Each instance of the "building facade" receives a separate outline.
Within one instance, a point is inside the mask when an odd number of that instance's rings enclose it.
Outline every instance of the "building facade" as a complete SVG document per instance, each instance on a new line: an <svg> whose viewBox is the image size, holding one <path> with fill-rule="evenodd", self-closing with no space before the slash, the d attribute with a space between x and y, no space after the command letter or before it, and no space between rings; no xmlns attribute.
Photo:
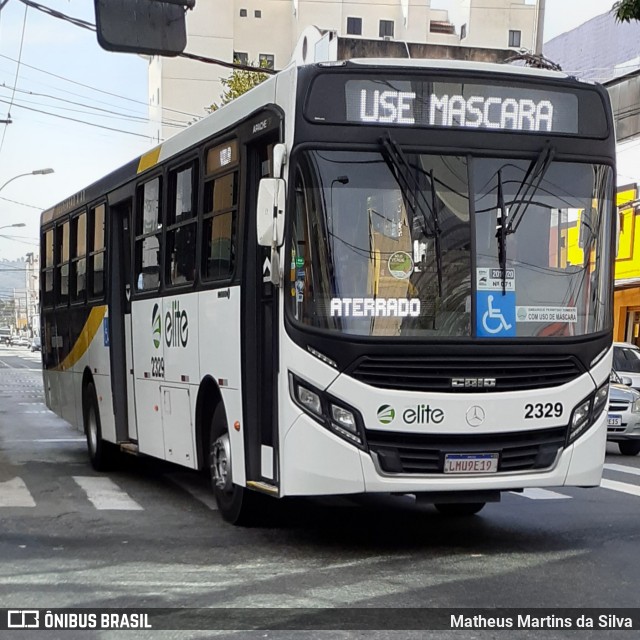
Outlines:
<svg viewBox="0 0 640 640"><path fill-rule="evenodd" d="M321 32L333 32L337 37L507 50L535 50L538 5L536 0L452 0L450 12L431 7L431 0L369 0L365 3L342 0L323 2L316 0L202 0L187 14L188 52L228 62L236 60L257 65L262 63L279 70L288 64L303 33L310 27L316 27ZM150 117L154 125L152 136L159 143L206 114L206 107L219 100L223 89L220 79L230 76L230 69L182 58L163 58L155 56L149 60L149 91Z"/></svg>

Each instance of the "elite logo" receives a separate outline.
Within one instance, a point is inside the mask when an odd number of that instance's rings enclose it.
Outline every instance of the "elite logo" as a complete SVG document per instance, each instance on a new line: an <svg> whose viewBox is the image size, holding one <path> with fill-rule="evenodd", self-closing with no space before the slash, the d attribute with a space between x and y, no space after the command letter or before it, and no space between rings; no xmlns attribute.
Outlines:
<svg viewBox="0 0 640 640"><path fill-rule="evenodd" d="M394 420L395 416L395 411L390 405L386 404L379 407L377 413L378 420L380 423L385 425L390 423Z"/></svg>
<svg viewBox="0 0 640 640"><path fill-rule="evenodd" d="M161 340L161 320L159 308L159 304L155 304L152 313L152 337L154 346L157 350L159 348Z"/></svg>
<svg viewBox="0 0 640 640"><path fill-rule="evenodd" d="M414 407L405 408L402 412L402 421L406 424L410 425L417 424L440 424L444 421L445 415L444 410L428 405L421 404ZM396 411L391 405L385 404L379 407L377 411L377 417L379 422L384 425L390 424L395 419Z"/></svg>
<svg viewBox="0 0 640 640"><path fill-rule="evenodd" d="M166 312L164 319L164 339L167 347L186 347L188 342L189 330L188 316L186 310L181 310L179 301L175 300L171 302L171 309ZM159 305L155 304L152 311L152 338L155 349L159 349L162 339L162 319Z"/></svg>

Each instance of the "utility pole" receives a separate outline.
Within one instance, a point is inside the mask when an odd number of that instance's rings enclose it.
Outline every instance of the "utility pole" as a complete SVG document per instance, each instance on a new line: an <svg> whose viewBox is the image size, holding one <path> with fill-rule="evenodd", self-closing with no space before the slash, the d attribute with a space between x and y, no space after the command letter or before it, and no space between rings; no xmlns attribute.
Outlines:
<svg viewBox="0 0 640 640"><path fill-rule="evenodd" d="M537 16L536 31L535 54L541 55L543 51L544 26L545 14L545 10L546 0L538 0L537 5Z"/></svg>

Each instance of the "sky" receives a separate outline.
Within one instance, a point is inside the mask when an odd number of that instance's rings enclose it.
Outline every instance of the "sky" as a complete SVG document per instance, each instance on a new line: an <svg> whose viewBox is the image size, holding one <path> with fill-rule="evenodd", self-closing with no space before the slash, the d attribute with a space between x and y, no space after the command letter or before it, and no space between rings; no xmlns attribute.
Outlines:
<svg viewBox="0 0 640 640"><path fill-rule="evenodd" d="M108 52L101 49L93 32L78 27L26 6L19 0L10 0L0 11L0 120L11 118L12 124L0 124L0 259L17 259L32 251L36 253L40 212L79 190L153 146L147 108L147 60L138 55ZM611 9L614 0L546 0L545 41ZM41 4L89 22L96 22L91 0L40 0ZM29 175L33 170L53 168L51 175ZM432 0L432 7L446 8L450 0ZM19 229L4 226L22 223L26 225ZM212 75L220 76L220 70L212 66ZM204 115L204 107L196 114ZM13 179L24 172L28 175Z"/></svg>

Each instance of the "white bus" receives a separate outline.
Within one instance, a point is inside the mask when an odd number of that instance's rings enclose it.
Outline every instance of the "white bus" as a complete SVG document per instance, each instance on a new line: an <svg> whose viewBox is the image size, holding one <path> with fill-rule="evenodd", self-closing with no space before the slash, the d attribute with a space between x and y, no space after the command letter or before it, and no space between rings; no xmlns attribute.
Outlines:
<svg viewBox="0 0 640 640"><path fill-rule="evenodd" d="M42 214L42 326L46 405L86 433L90 460L98 471L107 468L117 448L166 460L193 469L209 469L219 509L228 522L251 521L265 497L382 493L413 494L448 514L472 514L504 492L534 487L599 485L604 457L612 336L612 269L616 239L613 121L606 90L559 73L504 65L422 60L355 60L287 68L240 98Z"/></svg>

